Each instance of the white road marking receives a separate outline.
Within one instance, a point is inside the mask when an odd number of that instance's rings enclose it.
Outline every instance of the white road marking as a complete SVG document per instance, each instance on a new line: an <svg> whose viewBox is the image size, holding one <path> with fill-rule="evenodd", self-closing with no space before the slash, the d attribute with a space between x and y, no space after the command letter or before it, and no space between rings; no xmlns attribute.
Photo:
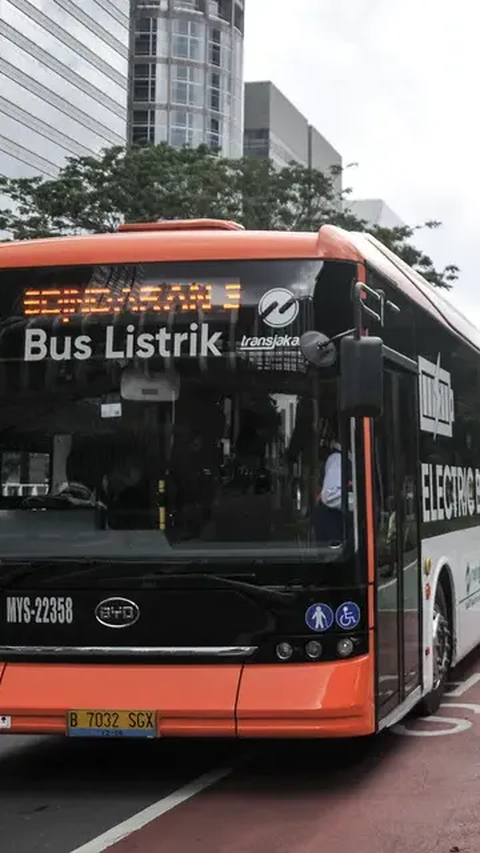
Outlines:
<svg viewBox="0 0 480 853"><path fill-rule="evenodd" d="M480 705L471 703L453 703L447 702L449 703L442 703L442 707L454 708L458 708L470 710L476 714L480 714Z"/></svg>
<svg viewBox="0 0 480 853"><path fill-rule="evenodd" d="M378 589L381 590L387 589L397 583L397 579L396 577L380 584L379 585ZM417 565L417 561L413 561L403 567L402 571L404 572L408 570Z"/></svg>
<svg viewBox="0 0 480 853"><path fill-rule="evenodd" d="M405 736L430 737L448 735L460 733L471 728L472 724L469 720L438 715L423 717L423 722L444 723L449 723L453 725L453 728L438 728L431 730L419 730L415 728L410 728L404 724L398 724L392 727L393 733ZM470 711L477 715L480 714L480 704L470 703L442 702L441 707L450 709L457 708ZM474 676L473 676L462 685L462 692L465 692ZM476 674L475 683L480 679L480 674ZM451 693L444 698L448 698L455 694Z"/></svg>
<svg viewBox="0 0 480 853"><path fill-rule="evenodd" d="M426 730L410 729L404 724L397 724L390 729L394 734L406 736L421 737L429 737L446 736L463 732L471 728L473 724L468 720L439 715L437 716L430 716L423 718L423 722L448 723L454 727L444 728L438 728L431 730Z"/></svg>
<svg viewBox="0 0 480 853"><path fill-rule="evenodd" d="M395 578L391 580L390 580L379 585L379 590L383 590L388 588L392 586L397 583L397 579Z"/></svg>
<svg viewBox="0 0 480 853"><path fill-rule="evenodd" d="M398 580L396 576L392 578L379 584L378 588L379 590L383 590L388 588L398 583Z"/></svg>
<svg viewBox="0 0 480 853"><path fill-rule="evenodd" d="M233 772L235 767L231 766L212 770L188 783L167 796L110 829L83 845L70 852L73 853L101 853L131 834L139 830L157 818L193 797L202 791L216 783Z"/></svg>
<svg viewBox="0 0 480 853"><path fill-rule="evenodd" d="M464 682L460 682L458 686L453 690L445 694L445 698L457 698L461 696L476 684L480 681L480 672L478 672L473 674L467 679Z"/></svg>

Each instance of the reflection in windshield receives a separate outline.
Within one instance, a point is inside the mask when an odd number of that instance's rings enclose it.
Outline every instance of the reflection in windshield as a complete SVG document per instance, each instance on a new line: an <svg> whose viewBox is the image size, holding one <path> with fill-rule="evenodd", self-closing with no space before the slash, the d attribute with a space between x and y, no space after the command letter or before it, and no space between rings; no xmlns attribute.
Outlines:
<svg viewBox="0 0 480 853"><path fill-rule="evenodd" d="M40 325L11 324L0 340L0 440L1 464L0 549L3 556L102 556L163 558L166 553L192 549L203 550L287 547L310 552L319 545L314 515L335 428L336 381L307 366L294 341L313 320L301 310L292 333L270 347L271 329L260 333L257 296L249 315L248 306L227 317L208 315L210 347L197 346L199 324L192 315L175 318L175 331L157 316L127 317L115 327L114 356L107 357L109 321L100 316L61 321L42 316ZM313 293L318 262L299 262L289 267L291 280L278 283ZM135 356L128 341L140 341L169 340L177 358ZM214 350L221 338L230 342L219 355ZM265 275L263 289L268 292L271 283ZM229 268L223 275L226 281L234 278Z"/></svg>

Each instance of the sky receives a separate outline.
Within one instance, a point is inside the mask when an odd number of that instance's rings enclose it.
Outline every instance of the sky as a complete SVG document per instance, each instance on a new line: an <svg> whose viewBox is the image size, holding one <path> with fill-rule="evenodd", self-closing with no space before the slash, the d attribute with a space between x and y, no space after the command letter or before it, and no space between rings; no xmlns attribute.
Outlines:
<svg viewBox="0 0 480 853"><path fill-rule="evenodd" d="M352 187L352 198L382 198L404 222L413 226L431 219L443 222L438 231L417 233L413 242L430 255L439 269L452 262L461 268L460 278L447 296L480 327L480 288L477 283L480 266L480 242L477 236L480 187L480 159L478 155L478 81L480 77L480 51L471 0L443 4L433 0L246 0L245 80L271 80L342 155L344 164L358 163L344 173L344 186Z"/></svg>

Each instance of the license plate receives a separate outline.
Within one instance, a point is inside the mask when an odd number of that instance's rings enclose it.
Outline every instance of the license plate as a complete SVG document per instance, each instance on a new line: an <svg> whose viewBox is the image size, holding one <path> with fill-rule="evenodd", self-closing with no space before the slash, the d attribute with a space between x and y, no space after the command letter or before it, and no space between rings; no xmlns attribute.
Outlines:
<svg viewBox="0 0 480 853"><path fill-rule="evenodd" d="M140 710L131 711L121 710L82 710L69 711L67 717L67 732L69 736L100 737L136 737L153 738L157 736L156 725L156 715L154 711Z"/></svg>

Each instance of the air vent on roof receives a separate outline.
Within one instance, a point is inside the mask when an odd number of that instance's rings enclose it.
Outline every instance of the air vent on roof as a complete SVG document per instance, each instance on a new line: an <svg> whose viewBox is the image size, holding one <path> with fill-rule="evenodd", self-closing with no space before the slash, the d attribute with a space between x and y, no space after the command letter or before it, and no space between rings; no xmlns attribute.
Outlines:
<svg viewBox="0 0 480 853"><path fill-rule="evenodd" d="M126 223L119 226L118 230L123 232L128 231L171 231L194 230L227 230L231 231L238 230L245 230L241 224L232 221L211 219L203 219L178 220L138 223Z"/></svg>

